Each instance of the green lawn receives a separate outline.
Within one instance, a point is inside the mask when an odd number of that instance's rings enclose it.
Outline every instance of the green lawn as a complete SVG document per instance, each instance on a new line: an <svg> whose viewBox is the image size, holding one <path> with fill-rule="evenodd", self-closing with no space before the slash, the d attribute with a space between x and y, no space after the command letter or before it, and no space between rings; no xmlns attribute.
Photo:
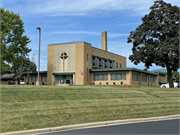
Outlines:
<svg viewBox="0 0 180 135"><path fill-rule="evenodd" d="M18 85L1 85L1 132L7 132L23 130L36 129L41 128L54 127L66 125L79 124L93 122L127 119L138 118L144 118L151 117L172 115L179 114L179 89L166 89L155 87L138 86L126 88L126 85L121 86L117 85L113 86L107 85L109 86L100 86L94 85L61 87L59 86L34 86L26 85L22 86Z"/></svg>

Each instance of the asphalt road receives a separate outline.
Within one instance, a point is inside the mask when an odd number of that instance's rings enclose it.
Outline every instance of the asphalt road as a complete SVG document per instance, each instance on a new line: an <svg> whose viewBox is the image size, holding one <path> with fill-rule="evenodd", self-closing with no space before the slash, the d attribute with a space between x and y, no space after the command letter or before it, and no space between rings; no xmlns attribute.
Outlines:
<svg viewBox="0 0 180 135"><path fill-rule="evenodd" d="M136 135L143 134L160 134L175 135L179 135L179 119L174 119L172 120L168 120L149 122L145 122L128 124L118 125L105 126L101 127L89 128L72 130L57 132L42 134L41 135L78 135L93 135L97 134L106 135L111 134L109 135L118 134L138 134Z"/></svg>

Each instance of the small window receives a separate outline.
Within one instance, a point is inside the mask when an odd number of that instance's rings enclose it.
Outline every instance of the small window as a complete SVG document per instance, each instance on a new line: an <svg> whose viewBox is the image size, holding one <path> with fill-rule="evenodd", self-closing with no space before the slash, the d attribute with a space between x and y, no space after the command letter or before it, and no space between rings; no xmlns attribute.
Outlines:
<svg viewBox="0 0 180 135"><path fill-rule="evenodd" d="M45 76L41 76L41 82L47 82L47 76L43 75Z"/></svg>
<svg viewBox="0 0 180 135"><path fill-rule="evenodd" d="M55 82L60 82L60 76L58 75L56 76L55 77Z"/></svg>
<svg viewBox="0 0 180 135"><path fill-rule="evenodd" d="M29 82L32 82L32 76L29 76Z"/></svg>
<svg viewBox="0 0 180 135"><path fill-rule="evenodd" d="M119 63L119 68L121 68L121 63Z"/></svg>
<svg viewBox="0 0 180 135"><path fill-rule="evenodd" d="M94 74L93 76L93 80L96 81L107 81L108 79L108 74Z"/></svg>
<svg viewBox="0 0 180 135"><path fill-rule="evenodd" d="M143 75L142 74L141 81L142 82L147 82L147 76Z"/></svg>
<svg viewBox="0 0 180 135"><path fill-rule="evenodd" d="M150 83L154 83L155 81L154 82L154 77L150 77Z"/></svg>
<svg viewBox="0 0 180 135"><path fill-rule="evenodd" d="M138 74L132 74L132 81L138 81Z"/></svg>
<svg viewBox="0 0 180 135"><path fill-rule="evenodd" d="M118 63L116 63L116 68L118 68Z"/></svg>
<svg viewBox="0 0 180 135"><path fill-rule="evenodd" d="M111 76L111 80L126 80L126 73L112 73Z"/></svg>

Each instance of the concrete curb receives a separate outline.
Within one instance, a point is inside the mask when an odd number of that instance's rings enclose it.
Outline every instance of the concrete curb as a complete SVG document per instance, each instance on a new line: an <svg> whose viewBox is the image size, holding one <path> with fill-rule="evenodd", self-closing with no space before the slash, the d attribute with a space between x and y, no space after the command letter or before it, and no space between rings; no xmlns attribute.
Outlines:
<svg viewBox="0 0 180 135"><path fill-rule="evenodd" d="M35 134L42 133L53 132L66 130L75 129L86 128L98 126L105 126L109 125L126 124L131 123L146 122L150 121L167 120L180 118L180 114L178 115L165 116L159 117L143 118L133 119L119 120L111 121L99 122L91 123L81 124L65 126L57 127L47 128L39 129L29 130L14 132L3 133L0 135L22 135Z"/></svg>

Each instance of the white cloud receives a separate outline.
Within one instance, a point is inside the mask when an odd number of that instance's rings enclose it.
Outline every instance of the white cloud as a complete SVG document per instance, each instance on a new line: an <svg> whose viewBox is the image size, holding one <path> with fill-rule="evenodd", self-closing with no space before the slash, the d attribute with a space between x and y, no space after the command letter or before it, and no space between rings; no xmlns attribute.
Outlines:
<svg viewBox="0 0 180 135"><path fill-rule="evenodd" d="M127 10L127 12L130 12L135 15L143 15L149 12L149 7L153 4L153 0L128 0L130 1L124 0L26 0L26 2L22 1L14 0L1 0L1 5L4 6L11 6L15 10L12 11L16 11L15 8L16 9L22 13L20 14L31 14L45 16L62 16L81 15L85 15L93 13L97 13L97 11L101 11L105 13L108 11ZM170 3L172 3L172 5L179 5L179 2L176 0L165 0L165 2Z"/></svg>
<svg viewBox="0 0 180 135"><path fill-rule="evenodd" d="M50 33L59 34L83 34L96 35L100 35L100 33L98 32L84 31L60 31L56 32L52 32Z"/></svg>
<svg viewBox="0 0 180 135"><path fill-rule="evenodd" d="M98 32L86 31L59 31L55 32L51 32L49 33L60 34L81 34L94 35L99 35L100 37L101 33L102 32ZM124 36L128 36L130 34L126 34L114 33L108 33L107 36L111 38Z"/></svg>

